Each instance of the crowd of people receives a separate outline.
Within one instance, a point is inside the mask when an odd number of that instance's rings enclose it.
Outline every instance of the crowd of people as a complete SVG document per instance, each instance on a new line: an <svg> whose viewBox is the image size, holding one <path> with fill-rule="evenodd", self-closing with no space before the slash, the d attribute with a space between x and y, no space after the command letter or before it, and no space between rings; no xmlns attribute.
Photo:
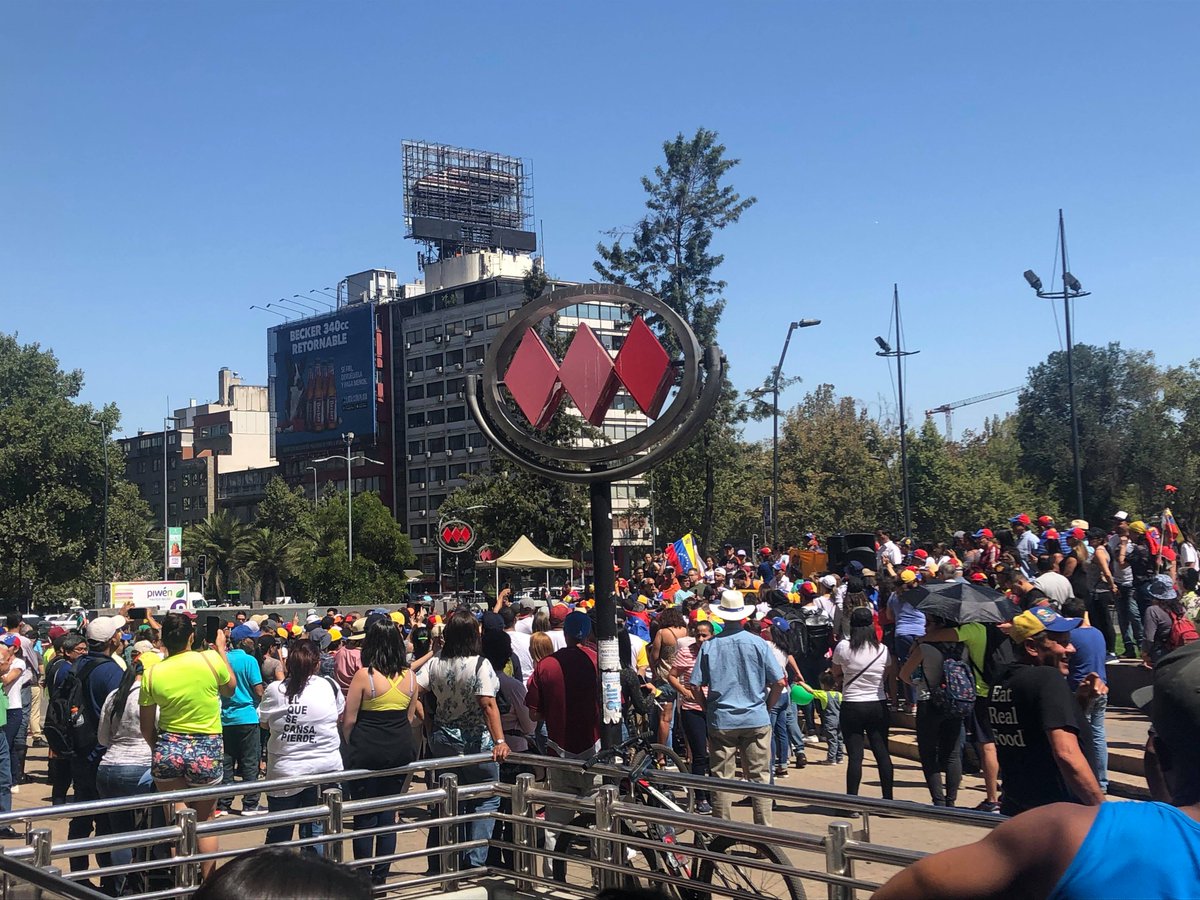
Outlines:
<svg viewBox="0 0 1200 900"><path fill-rule="evenodd" d="M814 570L794 548L736 550L731 544L696 568L678 572L662 555L650 554L616 585L623 724L678 750L693 774L772 784L811 763L846 767L845 791L859 794L867 749L874 759L882 798L893 797L894 775L888 740L894 714L914 714L920 762L933 805L956 806L965 757L982 770L987 795L977 809L1013 815L1060 801L1098 806L1106 794L1106 666L1121 650L1151 666L1195 638L1197 559L1191 542L1156 540L1156 530L1119 512L1107 530L1076 521L1060 533L1049 519L1016 514L1004 528L959 532L944 543L897 542L886 528L876 532L874 554ZM250 816L311 806L346 770L386 771L416 760L485 754L489 761L455 768L461 785L510 781L533 767L509 759L510 751L583 760L599 750L600 722L594 596L571 588L520 604L506 585L486 612L463 607L438 617L428 596L358 616L331 609L286 621L277 614L239 614L213 630L184 613L154 616L130 609L82 623L78 632L52 629L46 649L12 617L0 639L0 675L9 705L0 763L0 809L9 809L23 759L25 725L39 706L29 695L35 685L45 684L53 803L90 799L243 782L237 814ZM385 806L353 818L352 850L373 884L385 883L396 848L396 810ZM958 584L996 598L991 620L953 615L923 602L939 585ZM140 824L133 811L73 817L70 838L132 830ZM402 779L387 773L344 781L351 800L385 798L403 791ZM549 767L550 788L583 796L596 785L586 771ZM732 794L700 791L695 811L729 817ZM199 822L235 813L233 799L190 802ZM506 863L506 855L481 845L462 852L461 867ZM493 837L496 820L484 814L462 827L463 841ZM321 822L306 822L298 830L309 851L321 854ZM462 813L493 813L501 802L494 796L461 802ZM771 798L753 798L754 821L772 824ZM268 845L293 840L291 823L268 828ZM100 885L115 896L135 887L121 875ZM131 850L99 855L102 866L131 861ZM293 778L259 796L248 783ZM75 856L72 870L87 868L87 857ZM548 825L567 813L551 808ZM200 851L217 849L209 836Z"/></svg>

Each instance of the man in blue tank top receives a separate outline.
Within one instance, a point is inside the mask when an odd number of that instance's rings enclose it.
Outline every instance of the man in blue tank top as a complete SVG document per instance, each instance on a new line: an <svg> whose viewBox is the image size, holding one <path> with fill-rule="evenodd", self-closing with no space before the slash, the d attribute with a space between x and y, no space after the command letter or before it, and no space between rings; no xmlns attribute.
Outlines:
<svg viewBox="0 0 1200 900"><path fill-rule="evenodd" d="M1156 802L1121 802L1090 806L1059 802L1034 809L1008 820L977 843L931 855L899 873L874 895L876 900L1005 897L1016 896L1062 900L1160 900L1200 897L1200 642L1192 642L1162 658L1156 666L1153 686L1134 692L1134 703L1149 713L1154 727L1145 754L1146 779Z"/></svg>

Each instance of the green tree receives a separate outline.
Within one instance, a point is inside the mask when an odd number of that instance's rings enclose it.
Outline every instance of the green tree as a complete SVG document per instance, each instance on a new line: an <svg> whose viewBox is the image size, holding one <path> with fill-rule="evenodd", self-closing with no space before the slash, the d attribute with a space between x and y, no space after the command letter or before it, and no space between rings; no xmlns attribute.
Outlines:
<svg viewBox="0 0 1200 900"><path fill-rule="evenodd" d="M716 344L719 321L726 302L723 294L726 284L715 275L724 258L710 249L716 232L736 223L757 199L740 196L726 178L739 161L728 157L715 132L700 128L690 139L681 134L663 144L665 162L655 167L653 178L643 177L647 214L628 232L614 232L612 244L598 243L595 269L606 281L633 286L661 298L690 325L703 348ZM705 547L716 532L729 526L722 518L728 497L722 496L729 464L738 458L737 412L734 393L726 381L720 406L691 446L659 465L655 473L657 496L679 498L682 504L662 517L655 507L664 535L693 529ZM678 349L677 342L657 316L649 315L646 322L657 329L669 349ZM689 513L687 520L674 514L685 507ZM687 529L686 520L697 524Z"/></svg>
<svg viewBox="0 0 1200 900"><path fill-rule="evenodd" d="M294 537L308 536L312 526L313 503L306 499L301 488L290 489L282 478L274 477L265 486L263 499L259 504L255 523L256 527L269 529L277 533L290 535Z"/></svg>
<svg viewBox="0 0 1200 900"><path fill-rule="evenodd" d="M213 512L202 522L187 528L184 533L184 552L194 560L201 554L205 555L206 566L201 575L204 592L208 598L224 599L228 591L239 590L242 586L241 570L250 542L252 529L237 519L227 510L218 510Z"/></svg>
<svg viewBox="0 0 1200 900"><path fill-rule="evenodd" d="M115 429L120 413L112 404L101 409L76 401L84 382L82 371L62 371L54 354L35 343L21 344L16 335L0 334L0 572L0 596L17 597L17 571L33 586L35 595L60 596L65 589L76 591L82 580L96 571L103 531L104 437ZM119 487L120 448L110 441L110 497L124 496ZM110 548L113 518L110 509Z"/></svg>
<svg viewBox="0 0 1200 900"><path fill-rule="evenodd" d="M272 603L275 597L287 595L287 586L297 569L297 565L302 549L300 540L290 532L278 531L268 528L253 528L249 533L241 557L245 582L253 594L264 603Z"/></svg>
<svg viewBox="0 0 1200 900"><path fill-rule="evenodd" d="M1085 510L1076 511L1065 353L1058 350L1030 370L1027 383L1019 395L1016 427L1021 466L1069 518L1080 515L1089 521L1104 522L1119 506L1136 507L1152 494L1161 495L1161 485L1154 485L1161 471L1160 448L1171 435L1170 414L1163 397L1164 381L1161 370L1153 363L1153 353L1125 349L1115 342L1104 347L1082 344L1074 347L1074 373Z"/></svg>
<svg viewBox="0 0 1200 900"><path fill-rule="evenodd" d="M866 409L852 398L836 396L832 385L822 384L804 397L800 404L788 411L781 427L779 504L780 532L791 540L810 529L824 535L844 530L867 530L899 520L899 473L890 472L887 464L894 456L897 438L868 416Z"/></svg>

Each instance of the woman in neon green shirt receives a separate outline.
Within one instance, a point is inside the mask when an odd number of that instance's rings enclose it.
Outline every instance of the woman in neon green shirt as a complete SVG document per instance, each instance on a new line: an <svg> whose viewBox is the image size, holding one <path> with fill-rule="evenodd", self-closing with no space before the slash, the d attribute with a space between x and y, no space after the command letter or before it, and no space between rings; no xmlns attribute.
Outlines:
<svg viewBox="0 0 1200 900"><path fill-rule="evenodd" d="M194 628L191 618L179 613L170 613L162 620L162 641L168 656L144 673L139 697L141 732L153 751L152 775L159 792L219 784L222 779L223 748L221 718L221 697L230 697L236 689L236 678L226 659L224 630L218 630L213 649L201 651L193 650ZM187 803L195 811L198 822L208 821L214 814L215 800L203 800ZM199 847L201 853L217 852L216 837L200 838ZM204 877L211 875L215 861L202 863Z"/></svg>

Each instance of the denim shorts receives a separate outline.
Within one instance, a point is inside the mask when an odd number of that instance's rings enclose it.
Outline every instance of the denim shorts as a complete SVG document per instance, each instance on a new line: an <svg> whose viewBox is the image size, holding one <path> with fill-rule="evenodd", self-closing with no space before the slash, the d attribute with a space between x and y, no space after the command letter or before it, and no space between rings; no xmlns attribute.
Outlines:
<svg viewBox="0 0 1200 900"><path fill-rule="evenodd" d="M160 732L155 746L151 772L154 779L159 780L185 779L189 787L210 786L221 782L223 777L223 741L221 735L186 734L178 733Z"/></svg>

